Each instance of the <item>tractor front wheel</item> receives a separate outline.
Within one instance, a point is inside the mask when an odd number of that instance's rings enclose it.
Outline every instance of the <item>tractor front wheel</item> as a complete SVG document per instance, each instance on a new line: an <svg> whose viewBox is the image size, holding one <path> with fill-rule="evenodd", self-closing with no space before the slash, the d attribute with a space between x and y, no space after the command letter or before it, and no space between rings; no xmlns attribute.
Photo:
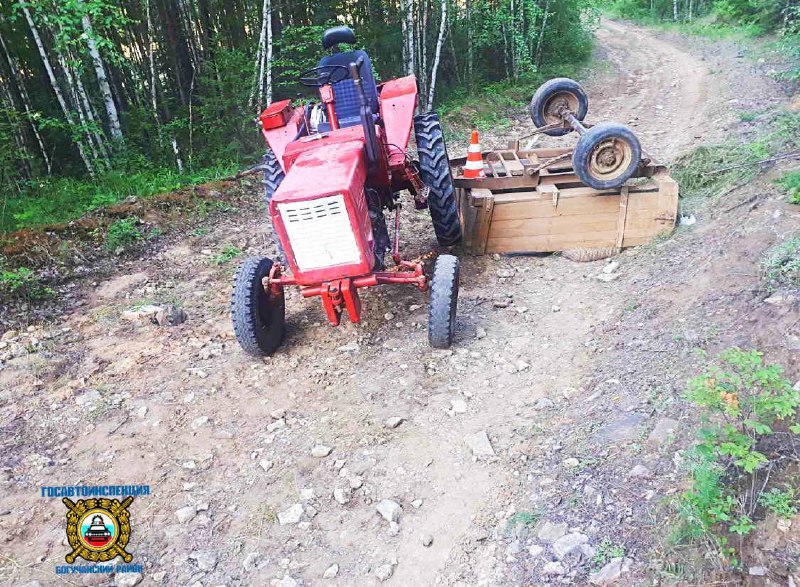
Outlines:
<svg viewBox="0 0 800 587"><path fill-rule="evenodd" d="M285 302L282 288L278 293L265 291L262 282L263 278L269 276L273 264L272 260L265 258L259 259L251 257L244 260L236 272L231 299L231 317L236 337L242 348L250 355L272 355L282 343L285 333Z"/></svg>
<svg viewBox="0 0 800 587"><path fill-rule="evenodd" d="M579 139L572 156L573 167L576 174L583 183L597 190L611 189L619 187L635 173L641 158L641 149L639 141L633 132L625 126L617 123L601 123L590 128Z"/></svg>
<svg viewBox="0 0 800 587"><path fill-rule="evenodd" d="M433 111L414 116L414 128L419 160L420 178L429 189L428 206L437 240L441 246L453 246L461 241L462 235L450 165L443 134L438 117Z"/></svg>
<svg viewBox="0 0 800 587"><path fill-rule="evenodd" d="M449 348L453 341L456 322L456 311L460 278L460 270L459 259L452 255L441 255L436 259L431 285L428 332L429 343L432 347L442 349Z"/></svg>

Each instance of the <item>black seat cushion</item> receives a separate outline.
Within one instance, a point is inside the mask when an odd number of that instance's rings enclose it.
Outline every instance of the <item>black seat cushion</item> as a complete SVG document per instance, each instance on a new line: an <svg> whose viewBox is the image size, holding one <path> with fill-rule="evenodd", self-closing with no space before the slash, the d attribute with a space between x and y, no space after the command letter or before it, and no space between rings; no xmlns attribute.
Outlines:
<svg viewBox="0 0 800 587"><path fill-rule="evenodd" d="M366 52L362 50L340 53L334 53L323 57L319 62L319 66L334 65L341 65L349 68L350 63L355 63L359 58L363 58L364 62L360 70L362 83L369 105L374 115L378 112L378 94L370 60ZM354 81L348 78L333 84L335 101L334 105L338 120L341 127L352 126L360 124L360 104ZM329 130L329 125L324 123L325 128L321 126L320 131Z"/></svg>

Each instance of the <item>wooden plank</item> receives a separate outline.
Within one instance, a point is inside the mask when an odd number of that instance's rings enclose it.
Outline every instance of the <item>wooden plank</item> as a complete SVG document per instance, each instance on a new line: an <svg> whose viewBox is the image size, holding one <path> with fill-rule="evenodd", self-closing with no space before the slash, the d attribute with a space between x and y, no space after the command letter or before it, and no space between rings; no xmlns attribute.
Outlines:
<svg viewBox="0 0 800 587"><path fill-rule="evenodd" d="M465 250L472 252L474 237L475 239L475 224L477 216L477 209L472 200L470 190L456 188L456 194L462 226L462 233Z"/></svg>
<svg viewBox="0 0 800 587"><path fill-rule="evenodd" d="M615 211L609 214L555 217L493 221L490 229L489 238L519 237L541 235L570 235L584 233L617 231L617 222L619 214ZM496 205L495 212L500 208Z"/></svg>
<svg viewBox="0 0 800 587"><path fill-rule="evenodd" d="M560 194L557 208L552 206L552 202L542 197L532 198L528 201L503 203L497 202L494 217L495 221L506 220L541 218L545 217L591 215L608 213L617 214L619 205L619 196L613 196L589 198L565 198L563 190Z"/></svg>
<svg viewBox="0 0 800 587"><path fill-rule="evenodd" d="M616 230L588 234L552 235L542 235L519 237L501 237L489 239L486 249L487 253L500 252L549 252L560 251L572 248L614 247L616 240Z"/></svg>
<svg viewBox="0 0 800 587"><path fill-rule="evenodd" d="M524 172L524 167L514 151L499 151L500 160L510 176L521 176Z"/></svg>
<svg viewBox="0 0 800 587"><path fill-rule="evenodd" d="M476 224L476 235L473 244L474 250L480 254L485 254L487 247L487 241L492 220L494 205L494 198L490 191L487 196L486 194L481 196L482 207L478 213Z"/></svg>
<svg viewBox="0 0 800 587"><path fill-rule="evenodd" d="M621 249L626 228L626 224L628 208L629 192L628 186L623 185L620 190L619 207L619 212L617 222L617 234L616 245L618 249Z"/></svg>

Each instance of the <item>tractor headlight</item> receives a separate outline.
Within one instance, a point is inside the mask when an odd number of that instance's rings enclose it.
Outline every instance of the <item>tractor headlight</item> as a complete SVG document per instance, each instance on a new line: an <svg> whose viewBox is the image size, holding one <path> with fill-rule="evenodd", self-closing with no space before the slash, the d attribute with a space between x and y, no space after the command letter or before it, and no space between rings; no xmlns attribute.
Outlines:
<svg viewBox="0 0 800 587"><path fill-rule="evenodd" d="M301 271L305 271L333 266L358 263L362 260L351 225L343 194L337 194L316 199L296 202L278 203L278 210L281 216L297 266Z"/></svg>

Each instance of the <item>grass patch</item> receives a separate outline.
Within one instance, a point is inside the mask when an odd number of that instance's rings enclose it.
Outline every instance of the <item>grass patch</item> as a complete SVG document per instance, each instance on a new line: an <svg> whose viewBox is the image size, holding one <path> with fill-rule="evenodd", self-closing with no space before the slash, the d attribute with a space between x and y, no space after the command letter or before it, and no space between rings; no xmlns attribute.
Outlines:
<svg viewBox="0 0 800 587"><path fill-rule="evenodd" d="M732 535L746 536L754 530L758 506L767 503L782 511L787 507L785 493L764 492L771 478L770 474L781 459L783 438L788 452L800 429L796 421L797 410L800 405L800 394L783 375L781 366L764 364L761 353L733 348L722 353L718 361L707 364L703 373L688 382L686 397L700 409L703 425L698 432L698 445L685 453L692 486L679 497L680 526L676 530L676 540L704 543L711 554L726 565L738 566L738 552L730 545Z"/></svg>
<svg viewBox="0 0 800 587"><path fill-rule="evenodd" d="M31 301L41 300L50 297L54 293L52 289L43 285L33 271L25 267L21 267L13 269L6 266L4 258L0 256L0 298L11 299L17 299L22 298Z"/></svg>
<svg viewBox="0 0 800 587"><path fill-rule="evenodd" d="M231 244L226 244L220 253L212 257L213 262L218 265L226 264L242 254L242 250L235 246Z"/></svg>
<svg viewBox="0 0 800 587"><path fill-rule="evenodd" d="M680 186L682 199L681 206L683 214L693 213L702 201L716 198L739 186L748 182L759 174L762 166L761 162L777 154L800 148L800 113L781 112L772 116L771 120L765 123L765 130L757 137L748 141L733 141L715 145L701 146L676 161L672 174Z"/></svg>
<svg viewBox="0 0 800 587"><path fill-rule="evenodd" d="M788 203L800 205L800 171L792 171L784 174L781 178L776 181L777 185L787 194Z"/></svg>
<svg viewBox="0 0 800 587"><path fill-rule="evenodd" d="M799 234L767 250L762 259L761 263L768 291L774 291L782 287L800 287L800 234Z"/></svg>
<svg viewBox="0 0 800 587"><path fill-rule="evenodd" d="M506 531L509 531L518 525L521 525L531 527L535 526L541 518L541 515L537 512L516 512L508 521L506 527Z"/></svg>
<svg viewBox="0 0 800 587"><path fill-rule="evenodd" d="M602 567L613 559L617 558L621 558L625 556L625 550L623 545L619 545L608 539L604 539L598 546L592 561L594 568L598 569Z"/></svg>
<svg viewBox="0 0 800 587"><path fill-rule="evenodd" d="M238 164L225 163L195 171L180 173L172 169L147 169L133 172L117 171L108 172L91 181L71 178L52 178L33 181L23 185L20 194L11 196L6 194L0 207L0 233L10 232L19 229L74 220L97 208L118 203L131 196L142 198L177 190L185 186L213 181L234 174L238 169Z"/></svg>
<svg viewBox="0 0 800 587"><path fill-rule="evenodd" d="M141 232L136 228L137 218L124 218L116 221L109 226L107 230L105 244L106 249L110 251L115 251L123 247L123 249L144 238Z"/></svg>

